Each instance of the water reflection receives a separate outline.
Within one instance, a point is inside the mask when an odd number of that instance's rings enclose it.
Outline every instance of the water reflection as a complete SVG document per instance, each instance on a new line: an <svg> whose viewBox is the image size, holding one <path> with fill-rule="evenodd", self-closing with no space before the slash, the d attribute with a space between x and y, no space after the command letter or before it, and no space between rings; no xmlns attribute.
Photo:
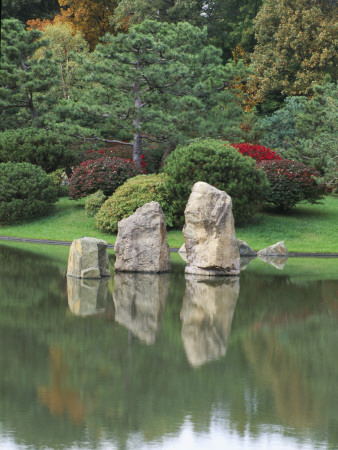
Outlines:
<svg viewBox="0 0 338 450"><path fill-rule="evenodd" d="M69 277L67 277L67 281L68 301L69 307L73 314L83 316L96 314L105 310L108 294L108 286L109 280L108 278L96 279L84 279Z"/></svg>
<svg viewBox="0 0 338 450"><path fill-rule="evenodd" d="M287 262L288 258L287 256L272 256L262 255L258 255L258 258L264 262L271 265L277 269L282 270L283 270Z"/></svg>
<svg viewBox="0 0 338 450"><path fill-rule="evenodd" d="M226 355L227 348L227 344L235 308L239 292L239 277L228 277L220 279L214 279L193 275L186 275L186 289L180 316L182 321L182 338L187 357L192 366L200 366L211 360L218 359Z"/></svg>
<svg viewBox="0 0 338 450"><path fill-rule="evenodd" d="M166 273L160 274L136 273L126 273L116 272L114 277L115 285L115 289L113 295L113 299L115 307L115 320L124 326L135 336L147 344L152 344L154 343L161 324L165 302L168 295L170 283L170 274Z"/></svg>
<svg viewBox="0 0 338 450"><path fill-rule="evenodd" d="M173 266L168 297L164 306L164 299L168 294L169 275L117 274L114 300L121 326L97 314L83 318L70 313L67 301L67 282L62 264L37 254L7 248L2 252L0 248L0 449L6 436L10 436L12 449L39 448L67 449L76 448L163 449L174 448L267 448L338 448L337 383L338 375L337 352L337 260L290 259L283 272L254 261L241 275L239 296L236 304L237 280L223 279L184 278L183 264ZM156 345L146 345L138 339L126 339L126 326L133 334L139 328L154 341L157 332ZM101 310L104 306L94 293L93 307L78 306L77 312ZM109 283L107 307L114 311ZM201 365L197 371L188 361ZM189 428L184 436L187 420Z"/></svg>

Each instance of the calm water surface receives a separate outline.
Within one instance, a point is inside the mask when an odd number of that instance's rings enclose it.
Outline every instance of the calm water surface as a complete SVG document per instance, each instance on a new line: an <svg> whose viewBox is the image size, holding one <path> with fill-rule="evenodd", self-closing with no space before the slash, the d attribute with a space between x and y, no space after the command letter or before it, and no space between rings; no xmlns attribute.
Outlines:
<svg viewBox="0 0 338 450"><path fill-rule="evenodd" d="M65 277L68 249L51 258L41 245L38 250L23 246L0 246L0 449L11 449L287 449L338 448L338 334L337 330L338 292L337 260L288 259L283 271L256 259L237 278L207 279L184 276L184 264L174 255L171 275L121 274L101 282L73 280ZM115 272L111 257L111 273Z"/></svg>

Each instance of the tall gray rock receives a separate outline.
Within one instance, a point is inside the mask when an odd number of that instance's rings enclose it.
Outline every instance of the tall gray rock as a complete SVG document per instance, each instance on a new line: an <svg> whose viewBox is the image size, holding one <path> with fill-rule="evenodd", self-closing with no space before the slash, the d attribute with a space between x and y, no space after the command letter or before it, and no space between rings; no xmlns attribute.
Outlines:
<svg viewBox="0 0 338 450"><path fill-rule="evenodd" d="M80 278L93 278L110 277L109 263L107 251L107 242L103 240L89 237L85 237L83 238L74 240L71 245L69 254L68 263L67 276L70 276Z"/></svg>
<svg viewBox="0 0 338 450"><path fill-rule="evenodd" d="M237 300L239 293L239 277L206 278L198 275L186 275L186 289L183 301L182 309L180 315L182 322L182 338L187 357L192 366L200 366L209 361L224 357L226 353L228 338L230 333L232 321Z"/></svg>
<svg viewBox="0 0 338 450"><path fill-rule="evenodd" d="M232 201L230 196L225 192L217 189L204 182L199 182L194 185L185 210L185 224L183 230L187 256L187 260L186 273L214 276L227 275L239 275L240 259L237 241L235 234L234 221L232 211Z"/></svg>
<svg viewBox="0 0 338 450"><path fill-rule="evenodd" d="M170 271L170 251L167 242L167 237L165 217L161 207L158 202L150 202L137 209L134 214L118 223L118 234L114 248L116 256L115 271L138 272L149 272L153 273L166 272Z"/></svg>

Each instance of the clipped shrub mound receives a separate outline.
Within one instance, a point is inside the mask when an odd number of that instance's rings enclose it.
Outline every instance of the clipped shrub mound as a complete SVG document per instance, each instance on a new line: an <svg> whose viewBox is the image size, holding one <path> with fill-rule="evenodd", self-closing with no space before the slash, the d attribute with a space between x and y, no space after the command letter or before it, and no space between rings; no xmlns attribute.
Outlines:
<svg viewBox="0 0 338 450"><path fill-rule="evenodd" d="M248 143L241 143L239 144L232 144L233 147L238 149L241 154L245 156L248 156L256 160L256 164L262 161L271 160L281 160L282 158L277 153L273 151L269 148L259 145L255 145Z"/></svg>
<svg viewBox="0 0 338 450"><path fill-rule="evenodd" d="M76 168L70 180L70 196L76 199L87 196L89 194L102 190L105 196L109 196L121 185L128 179L137 175L143 173L143 169L136 164L135 162L128 159L114 158L102 156L102 157L85 161Z"/></svg>
<svg viewBox="0 0 338 450"><path fill-rule="evenodd" d="M9 224L38 217L48 214L57 198L57 190L52 184L47 174L41 168L28 163L0 163L0 224Z"/></svg>
<svg viewBox="0 0 338 450"><path fill-rule="evenodd" d="M290 160L282 160L280 161L262 161L259 165L266 173L270 186L270 188L267 199L267 203L272 205L278 210L285 212L290 211L298 202L305 201L314 204L324 197L326 190L326 186L317 182L315 178L318 174L314 169L306 166L302 163Z"/></svg>
<svg viewBox="0 0 338 450"><path fill-rule="evenodd" d="M175 226L182 226L184 222L184 211L193 185L199 181L204 181L227 193L232 197L234 217L237 225L252 220L265 196L268 185L267 179L263 171L257 169L254 161L241 155L238 150L223 141L213 139L195 140L188 146L179 147L168 156L164 170L170 178L166 184L169 195L170 210Z"/></svg>
<svg viewBox="0 0 338 450"><path fill-rule="evenodd" d="M140 175L130 179L117 189L113 195L107 199L95 217L95 223L97 228L106 232L116 232L118 222L124 218L128 217L136 211L136 209L151 201L157 201L161 206L166 216L167 225L172 226L172 221L169 212L167 199L166 184L167 176L162 173L155 175Z"/></svg>
<svg viewBox="0 0 338 450"><path fill-rule="evenodd" d="M102 205L105 201L107 198L101 190L100 190L96 192L95 193L88 196L85 201L85 209L86 215L91 216L95 216L100 209Z"/></svg>
<svg viewBox="0 0 338 450"><path fill-rule="evenodd" d="M27 162L39 166L48 173L53 171L59 168L63 168L72 163L72 157L70 149L70 142L69 138L63 137L53 131L33 128L25 128L23 129L11 130L0 133L0 162Z"/></svg>

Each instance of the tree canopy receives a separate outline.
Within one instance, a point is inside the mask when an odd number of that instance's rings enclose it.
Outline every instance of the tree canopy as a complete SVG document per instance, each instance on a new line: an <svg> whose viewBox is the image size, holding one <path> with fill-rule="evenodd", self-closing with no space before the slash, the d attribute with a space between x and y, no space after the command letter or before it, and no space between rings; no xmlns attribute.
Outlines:
<svg viewBox="0 0 338 450"><path fill-rule="evenodd" d="M257 44L252 55L252 60L258 86L258 98L262 99L273 92L280 93L285 96L292 95L305 95L310 94L313 84L322 81L326 73L336 77L337 57L337 24L335 15L336 11L329 0L264 0L263 5L255 18L255 28Z"/></svg>
<svg viewBox="0 0 338 450"><path fill-rule="evenodd" d="M208 44L206 28L202 30L187 23L170 24L147 20L141 24L130 28L128 34L121 33L116 36L107 33L103 42L92 55L91 64L88 70L88 82L93 83L82 100L90 114L100 116L108 133L117 128L122 128L134 135L134 159L139 163L142 150L142 140L153 140L157 142L165 142L173 146L189 138L224 135L231 136L240 132L239 124L243 117L243 112L239 106L235 96L226 88L234 73L223 65L220 50Z"/></svg>

